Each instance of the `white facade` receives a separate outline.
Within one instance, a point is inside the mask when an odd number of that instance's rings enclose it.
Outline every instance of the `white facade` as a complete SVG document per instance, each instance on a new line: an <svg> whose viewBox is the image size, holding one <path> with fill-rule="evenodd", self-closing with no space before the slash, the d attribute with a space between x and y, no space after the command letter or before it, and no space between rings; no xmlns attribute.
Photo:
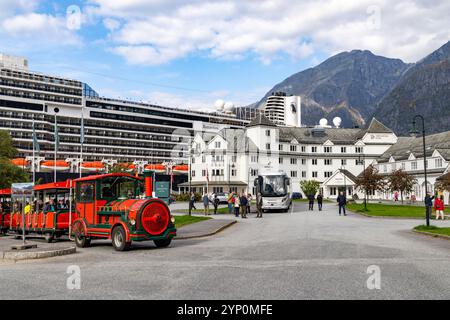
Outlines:
<svg viewBox="0 0 450 320"><path fill-rule="evenodd" d="M6 68L18 70L28 71L28 61L26 58L8 55L4 54L0 54L0 68Z"/></svg>
<svg viewBox="0 0 450 320"><path fill-rule="evenodd" d="M217 191L229 192L228 182L240 182L242 186L238 191L253 192L253 182L257 175L267 169L283 171L291 178L292 191L301 193L300 180L315 180L322 183L322 192L326 198L337 197L337 191L345 187L353 186L349 178L348 185L344 179L338 185L336 180L330 180L339 170L344 170L355 177L376 160L398 140L393 132L369 132L372 130L327 128L317 131L310 128L299 128L277 127L261 120L259 124L252 123L249 127L235 134L241 141L237 150L233 150L233 135L221 133L214 136L204 136L197 134L192 147L196 150L192 159L192 182L196 185L201 185L205 188L208 174L210 182L221 182L222 191L209 188L208 192ZM350 189L349 195L353 194L356 190Z"/></svg>
<svg viewBox="0 0 450 320"><path fill-rule="evenodd" d="M280 126L297 127L301 127L301 96L288 96L285 94L280 92L278 93L274 93L273 95L268 97L263 107L265 116L271 121L275 124Z"/></svg>

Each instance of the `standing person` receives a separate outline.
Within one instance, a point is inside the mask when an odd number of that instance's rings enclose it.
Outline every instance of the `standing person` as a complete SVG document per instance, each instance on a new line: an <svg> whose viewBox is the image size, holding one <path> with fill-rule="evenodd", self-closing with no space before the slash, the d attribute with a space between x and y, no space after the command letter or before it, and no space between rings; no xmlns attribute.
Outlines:
<svg viewBox="0 0 450 320"><path fill-rule="evenodd" d="M308 195L309 205L309 210L312 211L314 210L314 206L315 196L313 194L309 194L311 195Z"/></svg>
<svg viewBox="0 0 450 320"><path fill-rule="evenodd" d="M231 214L232 214L233 210L234 198L234 192L230 192L228 196L227 203L228 201L228 213Z"/></svg>
<svg viewBox="0 0 450 320"><path fill-rule="evenodd" d="M205 216L209 215L209 201L210 201L207 193L205 193L202 198L203 203L204 207L204 212Z"/></svg>
<svg viewBox="0 0 450 320"><path fill-rule="evenodd" d="M247 217L247 208L248 200L246 195L244 194L243 193L240 199L240 205L241 217L242 219L246 219Z"/></svg>
<svg viewBox="0 0 450 320"><path fill-rule="evenodd" d="M322 211L323 203L323 198L322 194L319 193L319 196L318 194L317 199L319 211Z"/></svg>
<svg viewBox="0 0 450 320"><path fill-rule="evenodd" d="M234 200L234 204L235 216L238 217L239 217L240 209L240 194L236 194L238 195L235 195Z"/></svg>
<svg viewBox="0 0 450 320"><path fill-rule="evenodd" d="M431 217L432 210L433 206L433 201L435 198L433 195L432 197L428 191L425 198L425 203L426 207L427 217L429 216Z"/></svg>
<svg viewBox="0 0 450 320"><path fill-rule="evenodd" d="M250 215L251 211L251 206L252 196L253 195L249 194L247 196L247 214Z"/></svg>
<svg viewBox="0 0 450 320"><path fill-rule="evenodd" d="M189 205L191 212L193 209L196 210L198 209L195 207L195 196L194 192L191 192L190 198Z"/></svg>
<svg viewBox="0 0 450 320"><path fill-rule="evenodd" d="M445 207L444 202L444 198L442 195L441 197L436 199L435 202L434 206L436 213L436 220L439 220L440 217L442 217L442 220L445 220L444 213Z"/></svg>
<svg viewBox="0 0 450 320"><path fill-rule="evenodd" d="M397 202L398 202L399 198L398 192L395 192L394 195L394 201Z"/></svg>
<svg viewBox="0 0 450 320"><path fill-rule="evenodd" d="M340 193L337 199L337 202L339 206L339 214L340 216L343 210L343 212L344 216L348 216L346 214L346 207L347 201L346 197L343 192L340 192Z"/></svg>
<svg viewBox="0 0 450 320"><path fill-rule="evenodd" d="M214 196L213 201L214 211L214 215L218 214L217 213L218 208L219 204L219 199L217 193L215 193Z"/></svg>
<svg viewBox="0 0 450 320"><path fill-rule="evenodd" d="M263 216L262 208L263 202L263 201L261 193L258 193L256 197L257 216L257 218L262 218Z"/></svg>

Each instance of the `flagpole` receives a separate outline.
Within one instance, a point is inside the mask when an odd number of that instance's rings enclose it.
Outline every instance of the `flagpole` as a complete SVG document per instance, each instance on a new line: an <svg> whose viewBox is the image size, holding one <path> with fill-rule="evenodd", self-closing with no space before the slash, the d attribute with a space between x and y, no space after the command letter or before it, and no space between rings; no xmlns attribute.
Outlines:
<svg viewBox="0 0 450 320"><path fill-rule="evenodd" d="M57 180L56 160L57 162L57 146L58 142L57 141L58 137L57 126L57 116L55 113L55 124L54 122L55 130L55 138L54 155L54 180L55 184Z"/></svg>
<svg viewBox="0 0 450 320"><path fill-rule="evenodd" d="M82 110L82 115L80 131L81 131L80 138L80 144L81 144L80 149L80 153L79 170L79 175L80 179L82 176L82 172L83 156L84 134L84 115Z"/></svg>
<svg viewBox="0 0 450 320"><path fill-rule="evenodd" d="M32 172L33 178L32 176L33 185L35 185L35 137L36 133L35 132L35 123L33 118L33 125L32 123L33 129L33 150L32 154L33 160L32 158L32 163L33 169L32 167Z"/></svg>

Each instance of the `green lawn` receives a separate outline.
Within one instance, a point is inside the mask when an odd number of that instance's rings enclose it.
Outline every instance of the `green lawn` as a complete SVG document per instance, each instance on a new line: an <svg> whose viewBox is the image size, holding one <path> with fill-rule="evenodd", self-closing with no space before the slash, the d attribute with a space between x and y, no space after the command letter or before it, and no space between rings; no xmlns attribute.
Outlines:
<svg viewBox="0 0 450 320"><path fill-rule="evenodd" d="M425 218L425 207L401 205L394 205L376 204L370 203L366 205L368 209L367 212L364 208L364 204L348 204L347 208L352 211L362 213L370 216L389 217L398 217ZM450 213L448 209L446 209L446 213ZM434 218L434 211L432 214Z"/></svg>
<svg viewBox="0 0 450 320"><path fill-rule="evenodd" d="M175 218L175 224L176 228L180 228L187 225L203 221L211 219L210 217L206 217L190 216L187 215L183 216L174 216Z"/></svg>
<svg viewBox="0 0 450 320"><path fill-rule="evenodd" d="M434 234L439 235L450 236L450 228L441 228L433 226L428 227L423 225L415 228L415 230L421 232L425 232Z"/></svg>

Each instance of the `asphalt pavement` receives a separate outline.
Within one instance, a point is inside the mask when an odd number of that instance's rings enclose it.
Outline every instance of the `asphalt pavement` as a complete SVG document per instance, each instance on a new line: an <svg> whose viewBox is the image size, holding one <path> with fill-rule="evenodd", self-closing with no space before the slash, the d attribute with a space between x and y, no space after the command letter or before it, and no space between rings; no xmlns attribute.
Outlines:
<svg viewBox="0 0 450 320"><path fill-rule="evenodd" d="M353 299L450 299L450 241L431 238L412 233L411 229L421 222L412 220L371 219L354 214L345 217L337 215L335 204L326 204L324 211L307 212L305 204L297 202L290 213L265 214L263 219L256 219L254 214L212 237L188 240L174 241L170 248L158 249L151 243L137 243L130 252L116 253L108 241L95 242L92 248L80 249L73 255L34 261L11 263L0 262L0 299ZM432 221L437 225L450 227L449 221L436 223Z"/></svg>

